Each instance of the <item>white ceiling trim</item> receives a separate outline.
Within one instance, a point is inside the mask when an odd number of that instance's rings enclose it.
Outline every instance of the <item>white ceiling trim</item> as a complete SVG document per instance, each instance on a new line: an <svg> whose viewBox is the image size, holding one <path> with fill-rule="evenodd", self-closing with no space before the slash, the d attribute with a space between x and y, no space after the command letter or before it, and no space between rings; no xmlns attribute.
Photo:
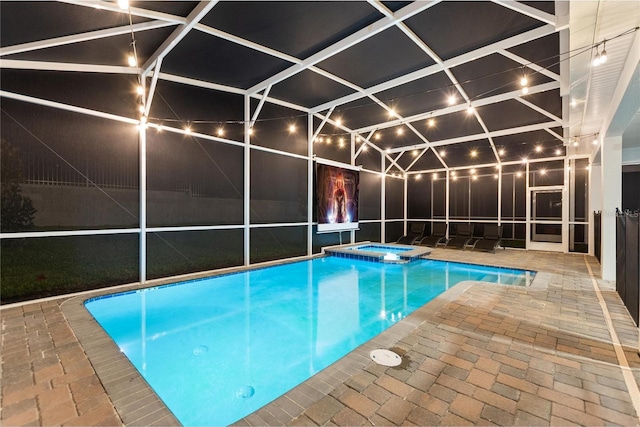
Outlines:
<svg viewBox="0 0 640 427"><path fill-rule="evenodd" d="M585 122L586 115L589 110L590 92L591 92L593 75L594 70L591 64L595 55L593 49L589 48L590 54L586 66L587 70L585 90L584 101L579 119L576 123L572 123L574 120L570 120L570 136L580 135L582 132L582 127ZM592 31L588 32L589 44L592 47L597 35L598 29L602 19L602 12L603 4L597 1L596 12L593 17L593 22L584 22L583 27L591 29ZM581 58L581 62L584 64L586 58ZM577 57L573 62L577 63Z"/></svg>
<svg viewBox="0 0 640 427"><path fill-rule="evenodd" d="M635 74L638 67L640 67L640 31L636 30L633 41L619 78L609 104L603 121L599 131L600 135L615 136L608 133L611 125L613 122L619 106L621 103L627 89L630 86L631 80ZM630 112L633 116L637 112ZM640 111L640 104L638 108ZM622 134L617 132L615 134Z"/></svg>

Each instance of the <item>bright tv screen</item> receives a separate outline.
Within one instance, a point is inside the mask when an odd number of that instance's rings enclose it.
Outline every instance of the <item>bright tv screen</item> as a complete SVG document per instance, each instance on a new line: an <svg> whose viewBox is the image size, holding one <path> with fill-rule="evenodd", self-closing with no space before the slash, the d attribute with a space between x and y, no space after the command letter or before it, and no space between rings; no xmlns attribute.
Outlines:
<svg viewBox="0 0 640 427"><path fill-rule="evenodd" d="M359 172L357 168L344 167L316 161L316 185L318 232L326 232L350 230L358 229L358 198Z"/></svg>

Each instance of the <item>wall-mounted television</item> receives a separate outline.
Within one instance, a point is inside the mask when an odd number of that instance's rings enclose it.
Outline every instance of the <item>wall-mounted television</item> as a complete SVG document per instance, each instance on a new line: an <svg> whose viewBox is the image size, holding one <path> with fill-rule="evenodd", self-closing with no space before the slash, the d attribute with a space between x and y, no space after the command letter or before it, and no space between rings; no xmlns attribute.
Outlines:
<svg viewBox="0 0 640 427"><path fill-rule="evenodd" d="M315 189L316 193L318 233L358 229L358 199L359 177L359 168L348 165L317 159L315 163Z"/></svg>

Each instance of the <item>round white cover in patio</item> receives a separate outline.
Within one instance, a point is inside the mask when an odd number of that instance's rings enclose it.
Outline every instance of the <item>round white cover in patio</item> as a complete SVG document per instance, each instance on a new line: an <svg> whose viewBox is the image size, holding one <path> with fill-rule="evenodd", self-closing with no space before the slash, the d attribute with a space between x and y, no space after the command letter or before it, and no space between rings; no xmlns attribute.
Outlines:
<svg viewBox="0 0 640 427"><path fill-rule="evenodd" d="M397 354L389 350L385 349L378 349L370 351L370 358L375 362L381 365L388 366L392 367L400 365L402 361L401 357Z"/></svg>

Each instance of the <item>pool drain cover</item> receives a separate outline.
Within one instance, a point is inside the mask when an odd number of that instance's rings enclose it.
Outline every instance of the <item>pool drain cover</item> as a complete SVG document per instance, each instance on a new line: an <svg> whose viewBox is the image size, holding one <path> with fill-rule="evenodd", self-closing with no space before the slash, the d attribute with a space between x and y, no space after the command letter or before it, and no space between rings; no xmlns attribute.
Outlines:
<svg viewBox="0 0 640 427"><path fill-rule="evenodd" d="M384 366L388 366L392 367L400 365L402 361L401 357L397 354L389 350L383 349L378 349L370 351L370 359L379 364Z"/></svg>
<svg viewBox="0 0 640 427"><path fill-rule="evenodd" d="M201 346L197 346L193 351L193 354L196 356L201 356L207 353L209 349L208 348L208 347L204 345L199 345Z"/></svg>
<svg viewBox="0 0 640 427"><path fill-rule="evenodd" d="M255 394L255 390L253 386L246 385L241 387L236 391L236 396L239 398L243 399L247 399L251 397Z"/></svg>

